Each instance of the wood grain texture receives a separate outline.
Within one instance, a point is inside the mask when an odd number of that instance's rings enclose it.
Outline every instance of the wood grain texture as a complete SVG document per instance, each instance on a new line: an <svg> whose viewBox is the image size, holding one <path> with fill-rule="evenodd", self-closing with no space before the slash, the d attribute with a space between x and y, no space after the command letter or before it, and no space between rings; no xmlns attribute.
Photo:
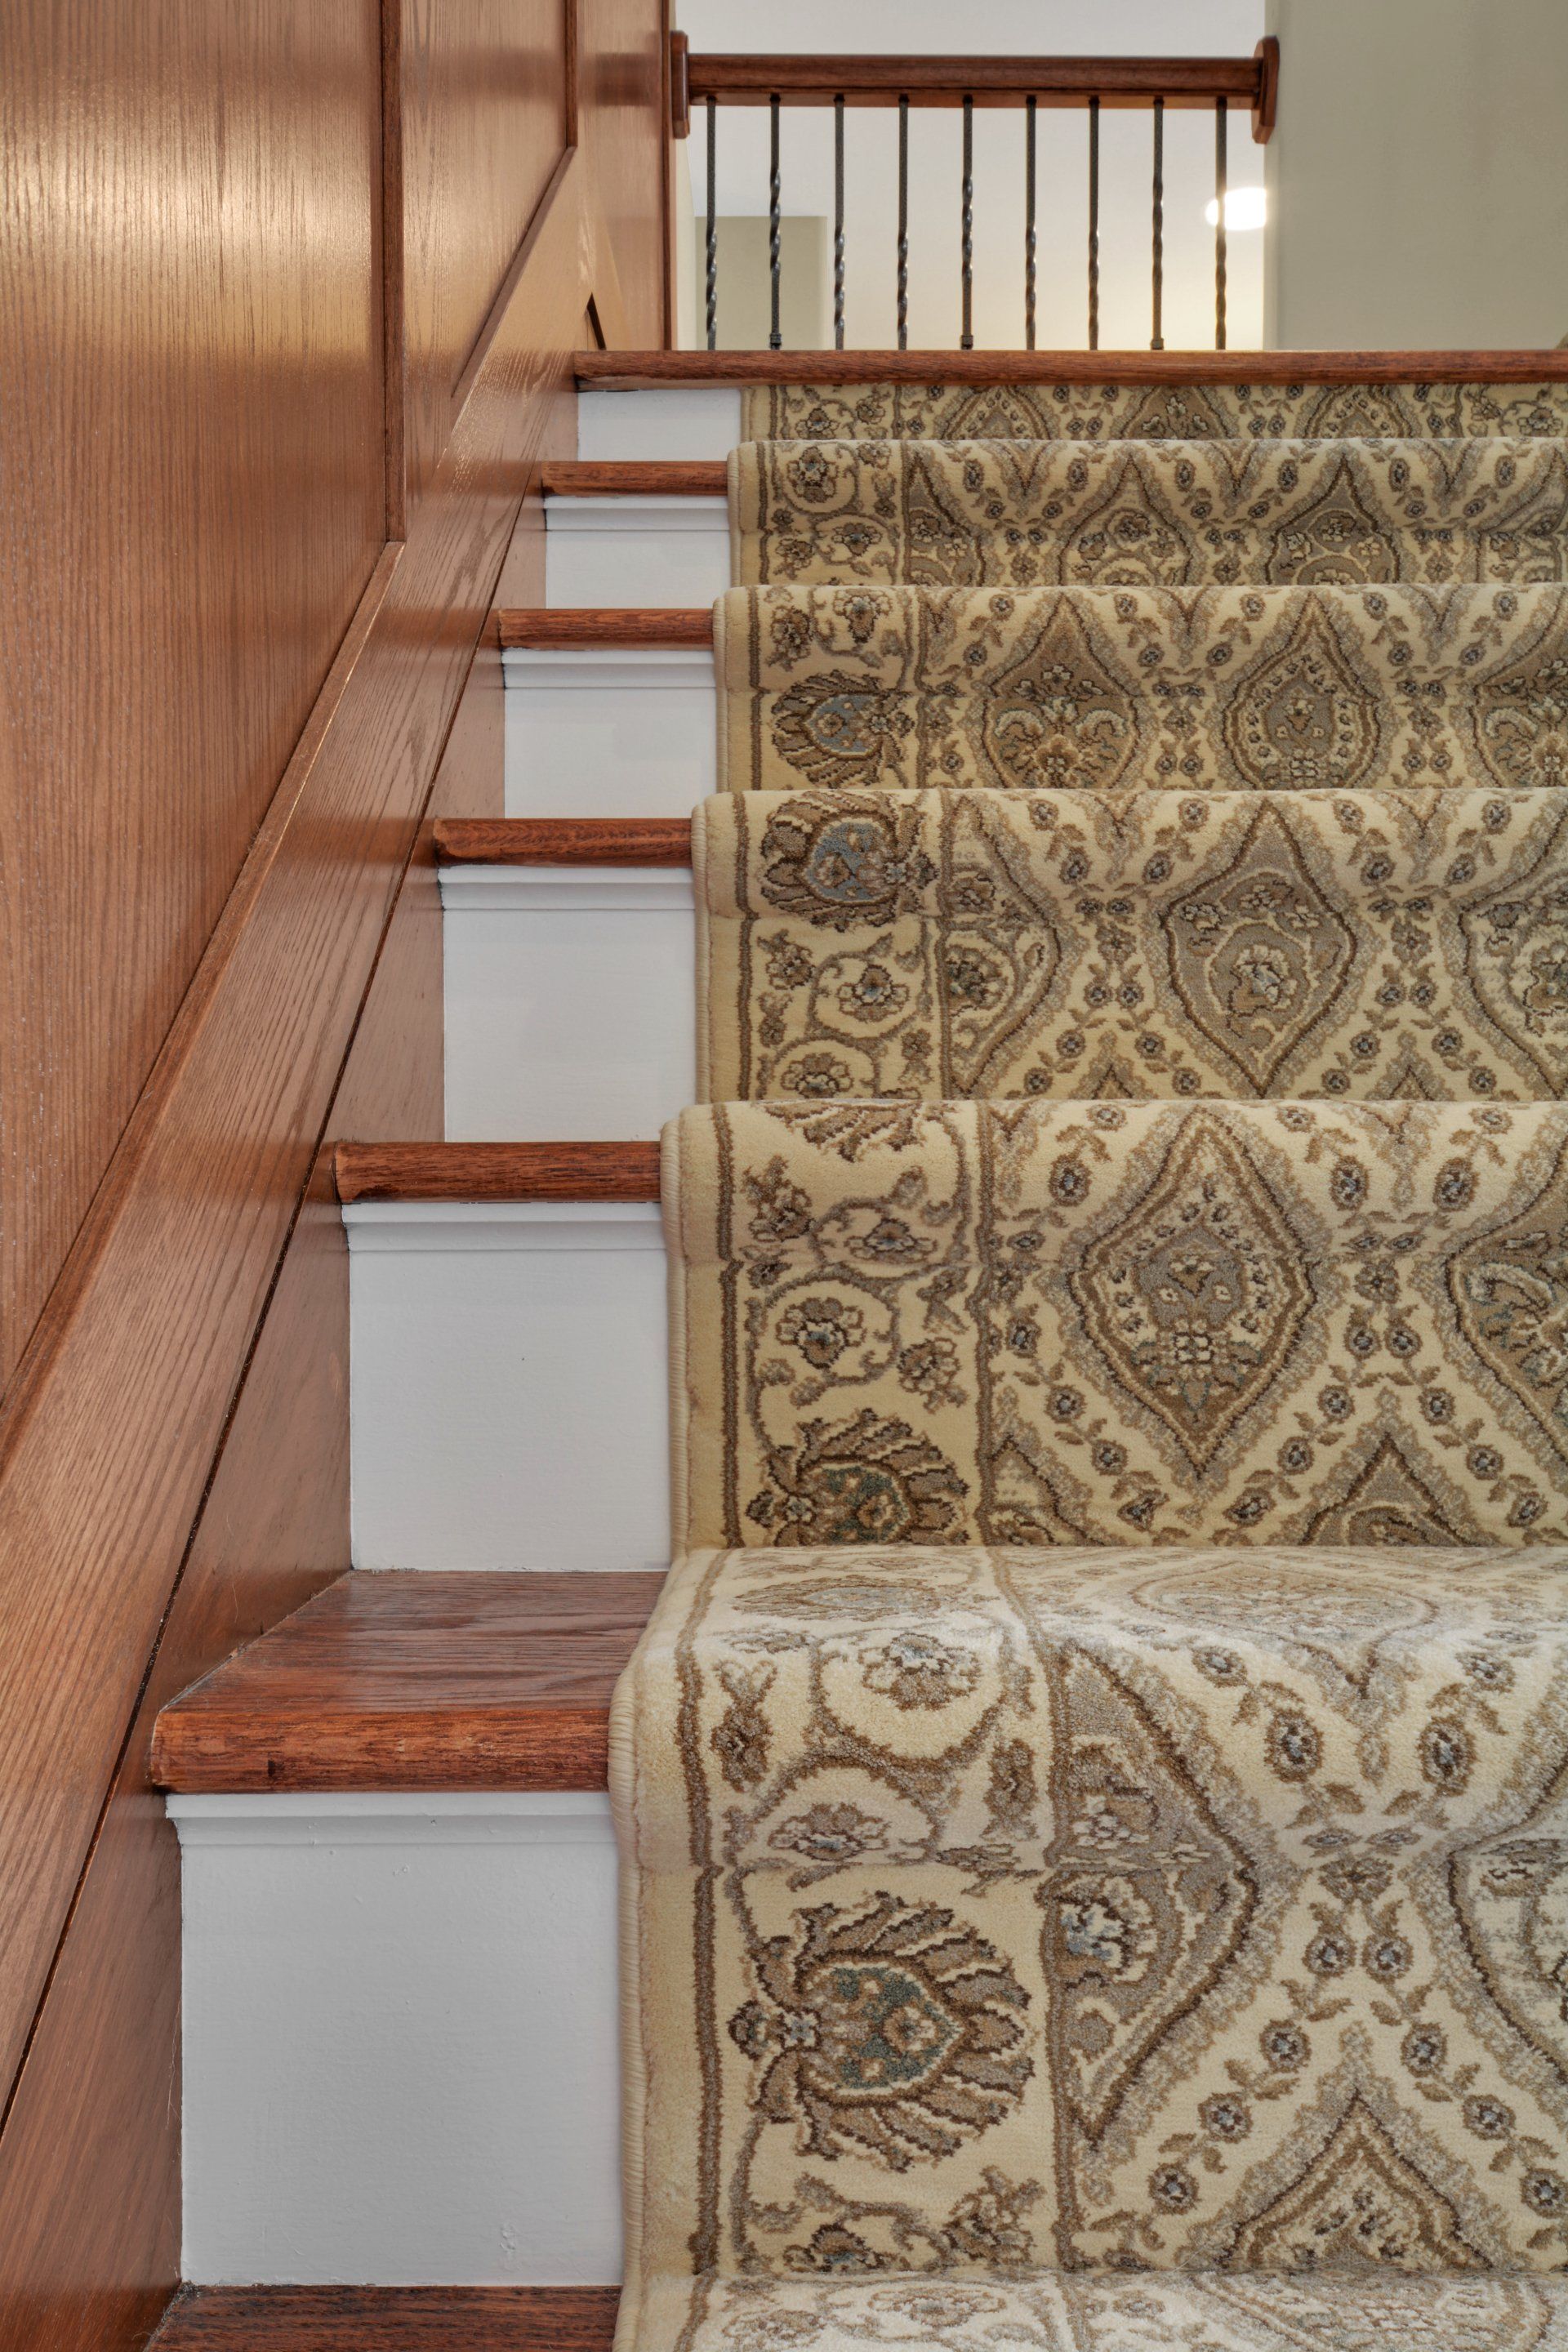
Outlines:
<svg viewBox="0 0 1568 2352"><path fill-rule="evenodd" d="M162 1709L154 1735L151 1772L159 1786L174 1790L441 1789L598 1790L605 1785L609 1698L664 1581L658 1573L350 1573Z"/></svg>
<svg viewBox="0 0 1568 2352"><path fill-rule="evenodd" d="M609 2352L620 2292L616 2288L274 2287L188 2289L173 2306L153 2341L153 2352Z"/></svg>
<svg viewBox="0 0 1568 2352"><path fill-rule="evenodd" d="M17 401L5 527L30 531L0 592L5 667L2 791L20 741L33 807L0 824L5 1087L37 1043L18 1014L44 971L58 1001L47 1039L83 1134L140 1048L118 1010L137 978L152 1042L106 1126L114 1150L61 1272L0 1411L0 1627L8 1669L0 1727L0 2347L10 2352L115 2352L142 2344L175 2278L178 2252L177 1882L172 1840L145 1774L153 1716L165 1698L346 1566L346 1249L321 1142L345 1131L331 1104L372 1133L430 1133L441 1087L430 779L440 761L454 814L499 809L500 639L485 638L473 676L489 686L450 720L498 581L512 602L539 599L542 506L514 535L520 499L544 457L570 450L570 358L607 243L584 158L566 161L466 362L451 432L407 512L407 544L384 548L397 397L379 366L383 337L400 358L394 201L377 191L377 144L402 16L267 0L218 22L189 0L17 10L0 97L27 235L59 285L5 281L18 391L32 369L61 410ZM44 1119L45 1153L12 1125L39 1194L78 1164ZM37 521L52 498L72 514L60 583ZM26 729L40 713L65 730L62 781ZM345 565L346 483L363 507L363 572ZM349 254L363 262L365 365L357 355ZM98 1060L67 1066L79 998ZM233 852L215 898L210 842L189 811ZM181 908L184 967L166 941L165 907ZM23 925L59 953L29 966ZM658 0L637 0L649 42L659 37ZM66 461L47 436L70 422Z"/></svg>
<svg viewBox="0 0 1568 2352"><path fill-rule="evenodd" d="M15 1368L108 1165L378 559L385 533L378 219L380 30L377 0L285 0L216 12L197 0L16 0L6 12L0 120L6 161L1 205L0 340L10 359L0 436L0 1385Z"/></svg>
<svg viewBox="0 0 1568 2352"><path fill-rule="evenodd" d="M673 344L668 69L668 0L576 0L579 29L578 134L593 192L588 215L596 242L592 260L595 300L606 338L612 344ZM649 202L656 188L661 202Z"/></svg>
<svg viewBox="0 0 1568 2352"><path fill-rule="evenodd" d="M436 824L434 847L437 865L583 866L680 867L692 864L691 821L685 819L504 819L446 821Z"/></svg>
<svg viewBox="0 0 1568 2352"><path fill-rule="evenodd" d="M896 105L906 95L911 108L957 107L968 94L977 108L1018 105L1031 95L1044 107L1082 107L1095 96L1105 109L1148 107L1160 96L1170 109L1210 108L1220 95L1249 108L1259 100L1263 72L1258 57L1005 57L847 55L720 54L692 52L687 58L689 99L699 104L712 97L720 105L766 105L776 93L784 106L829 104L841 94L847 107Z"/></svg>
<svg viewBox="0 0 1568 2352"><path fill-rule="evenodd" d="M502 608L496 614L502 648L706 647L713 643L713 618L710 609L674 608Z"/></svg>
<svg viewBox="0 0 1568 2352"><path fill-rule="evenodd" d="M816 351L807 354L773 352L584 351L576 354L575 379L584 388L636 389L677 383L727 384L900 383L919 385L1119 383L1157 384L1360 383L1544 383L1568 381L1568 351L1232 352L1101 352Z"/></svg>
<svg viewBox="0 0 1568 2352"><path fill-rule="evenodd" d="M651 1202L659 1199L659 1145L654 1140L403 1144L340 1143L334 1157L339 1201L506 1202L536 1200Z"/></svg>
<svg viewBox="0 0 1568 2352"><path fill-rule="evenodd" d="M728 485L725 461L677 460L657 461L621 461L560 462L544 467L543 487L546 496L582 497L625 495L657 496L724 496Z"/></svg>

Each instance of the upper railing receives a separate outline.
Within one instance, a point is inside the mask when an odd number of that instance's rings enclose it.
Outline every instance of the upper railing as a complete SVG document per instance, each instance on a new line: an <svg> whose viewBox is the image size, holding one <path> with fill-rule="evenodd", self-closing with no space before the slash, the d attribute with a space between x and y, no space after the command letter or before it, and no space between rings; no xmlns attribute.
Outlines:
<svg viewBox="0 0 1568 2352"><path fill-rule="evenodd" d="M973 348L973 115L976 109L1023 108L1026 121L1023 266L1026 349L1035 349L1037 307L1037 109L1080 109L1088 114L1088 345L1100 348L1100 110L1147 110L1152 113L1151 350L1163 351L1164 237L1164 119L1167 110L1212 110L1215 124L1215 349L1226 348L1227 132L1232 108L1248 110L1253 140L1266 143L1275 124L1280 47L1272 35L1260 41L1252 58L1003 58L839 56L692 55L683 34L671 36L672 126L678 138L689 135L692 107L705 107L707 148L705 314L707 347L716 349L718 315L717 122L720 107L767 107L771 120L769 196L770 349L781 349L782 187L779 121L784 107L832 107L834 118L833 324L835 349L845 343L845 115L849 108L881 107L898 109L898 225L895 255L898 349L908 349L910 113L918 109L963 109L963 138L960 187L960 349Z"/></svg>

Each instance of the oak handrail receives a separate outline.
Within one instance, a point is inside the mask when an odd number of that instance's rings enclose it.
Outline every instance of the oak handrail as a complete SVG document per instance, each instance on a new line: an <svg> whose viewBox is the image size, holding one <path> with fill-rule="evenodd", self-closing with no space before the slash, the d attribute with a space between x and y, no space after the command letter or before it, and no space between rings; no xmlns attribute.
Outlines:
<svg viewBox="0 0 1568 2352"><path fill-rule="evenodd" d="M1220 97L1250 109L1254 140L1266 142L1275 124L1280 50L1276 36L1260 39L1253 57L933 57L731 55L680 52L673 126L677 136L687 135L691 103L710 100L725 106L826 106L841 98L847 107L897 106L902 99L912 108L958 108L968 99L978 108L1016 106L1032 98L1044 108L1077 108L1096 98L1104 109L1149 108L1159 99L1170 109L1210 109Z"/></svg>

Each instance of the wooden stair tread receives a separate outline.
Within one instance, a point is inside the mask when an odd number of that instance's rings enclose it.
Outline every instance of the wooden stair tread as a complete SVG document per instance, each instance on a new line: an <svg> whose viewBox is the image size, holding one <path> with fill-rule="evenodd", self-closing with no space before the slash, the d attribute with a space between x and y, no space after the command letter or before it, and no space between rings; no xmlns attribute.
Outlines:
<svg viewBox="0 0 1568 2352"><path fill-rule="evenodd" d="M434 851L438 865L596 866L628 867L684 867L692 863L691 826L689 819L626 818L536 819L438 819L434 827Z"/></svg>
<svg viewBox="0 0 1568 2352"><path fill-rule="evenodd" d="M655 496L726 496L728 482L727 462L722 460L614 460L554 462L542 467L542 487L546 497Z"/></svg>
<svg viewBox="0 0 1568 2352"><path fill-rule="evenodd" d="M653 1202L659 1198L659 1146L655 1140L598 1141L341 1143L336 1149L334 1165L339 1201L506 1202L527 1200Z"/></svg>
<svg viewBox="0 0 1568 2352"><path fill-rule="evenodd" d="M151 1777L174 1791L429 1790L598 1790L605 1787L609 1698L664 1581L659 1572L356 1571L344 1576L163 1708L155 1723Z"/></svg>
<svg viewBox="0 0 1568 2352"><path fill-rule="evenodd" d="M626 648L665 649L712 646L714 620L709 608L507 608L497 610L500 641L504 650Z"/></svg>
<svg viewBox="0 0 1568 2352"><path fill-rule="evenodd" d="M576 381L583 389L632 389L675 385L911 383L916 385L1049 383L1239 384L1248 383L1542 383L1568 381L1568 352L1563 350L1328 352L1322 351L929 351L701 352L615 350L581 351L574 357Z"/></svg>
<svg viewBox="0 0 1568 2352"><path fill-rule="evenodd" d="M609 2352L619 2298L616 2287L332 2286L188 2287L176 2295L152 2340L148 2352Z"/></svg>

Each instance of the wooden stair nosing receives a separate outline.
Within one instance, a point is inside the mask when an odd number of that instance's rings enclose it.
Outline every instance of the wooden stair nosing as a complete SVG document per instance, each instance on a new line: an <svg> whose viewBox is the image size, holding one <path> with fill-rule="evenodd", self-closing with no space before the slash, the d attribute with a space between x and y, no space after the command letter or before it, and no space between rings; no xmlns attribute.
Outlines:
<svg viewBox="0 0 1568 2352"><path fill-rule="evenodd" d="M343 1142L335 1148L334 1169L339 1202L657 1202L659 1197L659 1146L656 1140L528 1141L524 1142Z"/></svg>
<svg viewBox="0 0 1568 2352"><path fill-rule="evenodd" d="M904 351L721 352L594 350L574 355L578 387L587 390L795 384L827 385L882 383L932 386L1121 383L1138 384L1553 383L1568 381L1568 350L1307 351Z"/></svg>
<svg viewBox="0 0 1568 2352"><path fill-rule="evenodd" d="M622 496L725 497L729 482L726 459L710 460L625 460L563 461L544 465L540 475L544 496L584 498Z"/></svg>
<svg viewBox="0 0 1568 2352"><path fill-rule="evenodd" d="M149 2352L608 2352L613 2339L619 2287L310 2286L184 2287L170 2305L149 2346Z"/></svg>
<svg viewBox="0 0 1568 2352"><path fill-rule="evenodd" d="M532 866L689 867L692 862L691 826L689 819L626 818L504 819L438 819L433 829L437 864L447 866L473 865Z"/></svg>
<svg viewBox="0 0 1568 2352"><path fill-rule="evenodd" d="M431 1790L602 1790L606 1785L609 1707L615 1682L629 1657L664 1581L658 1571L351 1571L169 1703L155 1720L151 1771L155 1785L174 1792Z"/></svg>
<svg viewBox="0 0 1568 2352"><path fill-rule="evenodd" d="M684 649L711 647L713 641L713 618L710 608L497 608L500 642L503 650Z"/></svg>

